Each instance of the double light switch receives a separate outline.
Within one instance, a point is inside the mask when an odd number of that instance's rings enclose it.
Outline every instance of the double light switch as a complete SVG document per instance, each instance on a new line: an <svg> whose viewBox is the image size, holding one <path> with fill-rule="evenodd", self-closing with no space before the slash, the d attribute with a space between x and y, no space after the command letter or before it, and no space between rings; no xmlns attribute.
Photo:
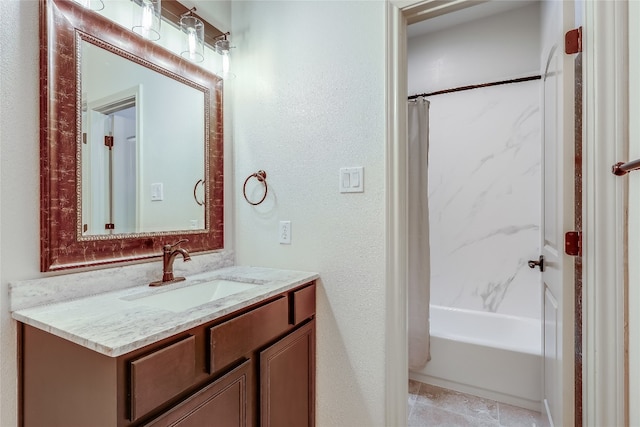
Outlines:
<svg viewBox="0 0 640 427"><path fill-rule="evenodd" d="M350 167L348 168L340 168L340 183L339 187L341 193L358 192L364 192L363 171L363 167Z"/></svg>

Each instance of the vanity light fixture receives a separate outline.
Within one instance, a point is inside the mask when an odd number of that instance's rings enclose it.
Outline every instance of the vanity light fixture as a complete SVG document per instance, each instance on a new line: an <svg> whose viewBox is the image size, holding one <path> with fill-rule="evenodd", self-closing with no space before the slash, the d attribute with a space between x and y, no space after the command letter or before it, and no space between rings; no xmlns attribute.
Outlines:
<svg viewBox="0 0 640 427"><path fill-rule="evenodd" d="M235 76L229 72L229 56L230 50L234 46L231 46L229 41L226 37L231 33L227 33L223 34L221 39L215 42L214 47L215 51L222 56L222 77L225 79L232 78Z"/></svg>
<svg viewBox="0 0 640 427"><path fill-rule="evenodd" d="M141 35L147 39L154 41L159 39L160 37L161 12L162 12L161 0L132 0L133 5L133 25L132 30L136 33Z"/></svg>
<svg viewBox="0 0 640 427"><path fill-rule="evenodd" d="M204 23L192 13L197 9L195 7L181 15L179 24L182 32L184 33L183 38L183 47L181 53L182 56L194 62L198 63L204 61Z"/></svg>
<svg viewBox="0 0 640 427"><path fill-rule="evenodd" d="M74 0L78 3L84 7L88 9L96 11L100 11L104 9L104 4L103 0Z"/></svg>

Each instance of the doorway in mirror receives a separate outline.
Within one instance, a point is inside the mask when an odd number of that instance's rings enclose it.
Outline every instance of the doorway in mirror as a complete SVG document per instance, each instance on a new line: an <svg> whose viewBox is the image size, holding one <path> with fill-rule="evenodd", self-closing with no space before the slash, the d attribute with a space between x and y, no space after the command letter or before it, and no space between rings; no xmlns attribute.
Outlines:
<svg viewBox="0 0 640 427"><path fill-rule="evenodd" d="M116 99L102 100L91 103L87 106L85 125L82 151L83 165L89 165L83 169L83 193L90 196L83 198L83 235L121 234L138 232L140 222L138 199L140 182L139 177L139 159L137 139L138 130L137 111L138 88L134 87Z"/></svg>

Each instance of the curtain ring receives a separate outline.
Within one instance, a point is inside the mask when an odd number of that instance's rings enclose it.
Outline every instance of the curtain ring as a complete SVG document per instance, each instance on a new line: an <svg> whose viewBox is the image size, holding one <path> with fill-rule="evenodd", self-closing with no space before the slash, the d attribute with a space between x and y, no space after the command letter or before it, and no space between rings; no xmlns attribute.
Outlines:
<svg viewBox="0 0 640 427"><path fill-rule="evenodd" d="M244 183L243 188L243 194L246 201L250 204L255 206L261 204L266 198L268 192L268 188L266 180L266 172L263 170L259 170L258 172L254 173L247 177ZM248 182L251 178L256 178L260 182L264 183L264 193L261 199L257 202L253 202L248 199L246 192L246 186Z"/></svg>
<svg viewBox="0 0 640 427"><path fill-rule="evenodd" d="M204 205L204 201L200 202L197 197L196 191L199 184L202 183L204 188L205 181L203 179L199 179L196 183L194 187L193 194L195 200L198 205L202 206Z"/></svg>

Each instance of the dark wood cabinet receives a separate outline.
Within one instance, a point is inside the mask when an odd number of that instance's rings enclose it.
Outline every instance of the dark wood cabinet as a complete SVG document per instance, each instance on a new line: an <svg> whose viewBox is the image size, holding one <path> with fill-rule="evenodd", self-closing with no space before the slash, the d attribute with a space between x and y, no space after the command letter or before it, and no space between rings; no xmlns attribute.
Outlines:
<svg viewBox="0 0 640 427"><path fill-rule="evenodd" d="M212 373L228 366L246 354L251 352L287 332L290 328L288 320L288 303L287 298L281 297L265 305L212 327L209 331L210 353L210 360L209 365Z"/></svg>
<svg viewBox="0 0 640 427"><path fill-rule="evenodd" d="M152 427L205 427L209 426L230 427L245 427L251 424L249 418L249 388L252 383L252 361L249 359L215 382L205 387L158 418L145 426Z"/></svg>
<svg viewBox="0 0 640 427"><path fill-rule="evenodd" d="M312 320L260 353L260 403L261 409L260 426L265 427L313 427L315 418L314 410L315 394L315 320Z"/></svg>
<svg viewBox="0 0 640 427"><path fill-rule="evenodd" d="M301 427L314 425L315 413L315 283L311 282L215 320L118 357L109 357L28 325L21 324L21 390L22 426L86 426L99 427L154 426L207 427L248 426Z"/></svg>
<svg viewBox="0 0 640 427"><path fill-rule="evenodd" d="M130 364L130 393L131 419L135 421L163 403L182 392L194 383L195 375L195 336L189 336L176 343L134 360Z"/></svg>

